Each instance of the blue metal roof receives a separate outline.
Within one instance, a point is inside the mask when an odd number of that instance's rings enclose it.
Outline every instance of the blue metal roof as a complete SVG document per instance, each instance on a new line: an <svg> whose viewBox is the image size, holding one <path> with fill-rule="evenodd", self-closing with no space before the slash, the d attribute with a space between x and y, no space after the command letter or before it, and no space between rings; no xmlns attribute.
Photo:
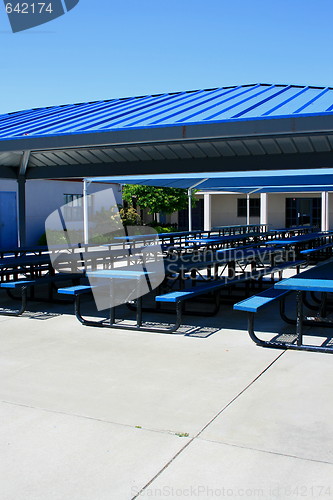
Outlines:
<svg viewBox="0 0 333 500"><path fill-rule="evenodd" d="M134 129L178 126L194 124L204 124L236 121L333 114L333 88L327 87L298 86L292 85L251 84L228 87L135 97L27 110L8 114L0 115L0 140L34 137L52 136Z"/></svg>
<svg viewBox="0 0 333 500"><path fill-rule="evenodd" d="M270 171L266 170L256 171L220 172L182 173L183 174L174 173L154 175L143 175L100 177L87 179L93 182L128 184L135 184L153 186L179 188L195 188L201 191L225 191L242 193L265 192L310 192L333 191L333 168L319 168L316 169L282 170Z"/></svg>

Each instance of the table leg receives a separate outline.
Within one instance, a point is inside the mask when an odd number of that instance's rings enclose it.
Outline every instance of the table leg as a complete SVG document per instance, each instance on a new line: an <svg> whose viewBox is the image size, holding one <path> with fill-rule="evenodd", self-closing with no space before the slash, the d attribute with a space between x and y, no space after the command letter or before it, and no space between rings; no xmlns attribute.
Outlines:
<svg viewBox="0 0 333 500"><path fill-rule="evenodd" d="M228 264L228 278L231 279L235 277L236 273L236 266L235 261L230 261Z"/></svg>
<svg viewBox="0 0 333 500"><path fill-rule="evenodd" d="M112 306L110 303L109 319L110 317L110 326L112 326L115 322L116 318L115 317L115 306ZM110 301L112 304L114 291L114 285L113 280L114 279L110 278Z"/></svg>
<svg viewBox="0 0 333 500"><path fill-rule="evenodd" d="M297 291L296 293L297 313L296 332L297 336L297 346L301 346L303 342L303 296L304 292L302 291Z"/></svg>
<svg viewBox="0 0 333 500"><path fill-rule="evenodd" d="M322 293L322 298L321 302L319 315L321 318L325 318L327 314L327 293L325 292Z"/></svg>
<svg viewBox="0 0 333 500"><path fill-rule="evenodd" d="M141 296L137 298L137 309L136 314L137 328L141 327L142 325L142 296L140 295Z"/></svg>

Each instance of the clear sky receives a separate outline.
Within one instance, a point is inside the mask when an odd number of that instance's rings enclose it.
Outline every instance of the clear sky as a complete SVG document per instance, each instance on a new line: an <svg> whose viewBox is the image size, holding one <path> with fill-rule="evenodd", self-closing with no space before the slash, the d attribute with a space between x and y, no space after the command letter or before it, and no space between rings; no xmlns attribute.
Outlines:
<svg viewBox="0 0 333 500"><path fill-rule="evenodd" d="M35 107L139 95L252 83L278 83L323 86L333 86L333 0L80 0L79 4L65 15L40 27L18 33L12 34L4 6L0 4L0 51L1 73L0 113Z"/></svg>

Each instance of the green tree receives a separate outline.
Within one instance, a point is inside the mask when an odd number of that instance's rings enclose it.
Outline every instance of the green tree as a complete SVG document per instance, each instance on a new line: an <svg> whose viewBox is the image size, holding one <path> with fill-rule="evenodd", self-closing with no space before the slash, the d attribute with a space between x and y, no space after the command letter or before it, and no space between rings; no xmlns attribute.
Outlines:
<svg viewBox="0 0 333 500"><path fill-rule="evenodd" d="M153 214L156 222L156 214L160 212L170 214L188 207L188 194L186 189L163 187L159 187L139 185L123 185L123 200L132 206L134 200L143 209L147 209L149 214ZM194 195L195 193L193 190L192 197L192 206L195 206L197 200Z"/></svg>

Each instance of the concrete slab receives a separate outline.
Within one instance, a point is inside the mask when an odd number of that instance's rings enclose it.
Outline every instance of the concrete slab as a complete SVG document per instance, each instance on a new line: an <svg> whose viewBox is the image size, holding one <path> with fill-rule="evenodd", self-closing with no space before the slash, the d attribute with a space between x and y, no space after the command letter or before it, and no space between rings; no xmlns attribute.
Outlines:
<svg viewBox="0 0 333 500"><path fill-rule="evenodd" d="M0 441L1 453L0 470L1 500L108 500L112 499L127 500L133 497L132 493L145 485L174 455L186 443L186 438L181 438L164 433L152 432L80 417L76 417L2 403L0 407L1 424L0 429Z"/></svg>
<svg viewBox="0 0 333 500"><path fill-rule="evenodd" d="M137 498L166 498L170 499L189 498L211 499L216 498L241 498L282 499L317 498L329 500L333 497L333 465L294 458L276 454L268 453L215 443L210 443L196 440L185 449Z"/></svg>
<svg viewBox="0 0 333 500"><path fill-rule="evenodd" d="M31 406L98 418L109 421L133 426L140 425L145 428L195 434L222 408L241 391L279 355L279 351L258 349L243 331L229 329L232 311L230 306L224 313L226 317L202 318L195 320L202 325L215 327L216 333L207 338L122 331L83 327L73 316L66 315L39 321L24 317L13 319L4 323L5 328L0 328L0 400L15 402ZM223 320L226 328L218 332Z"/></svg>
<svg viewBox="0 0 333 500"><path fill-rule="evenodd" d="M298 352L288 351L245 392L212 423L201 436L202 439L262 450L274 453L280 453L306 459L333 463L333 406L331 398L333 387L333 378L332 355L306 352Z"/></svg>

